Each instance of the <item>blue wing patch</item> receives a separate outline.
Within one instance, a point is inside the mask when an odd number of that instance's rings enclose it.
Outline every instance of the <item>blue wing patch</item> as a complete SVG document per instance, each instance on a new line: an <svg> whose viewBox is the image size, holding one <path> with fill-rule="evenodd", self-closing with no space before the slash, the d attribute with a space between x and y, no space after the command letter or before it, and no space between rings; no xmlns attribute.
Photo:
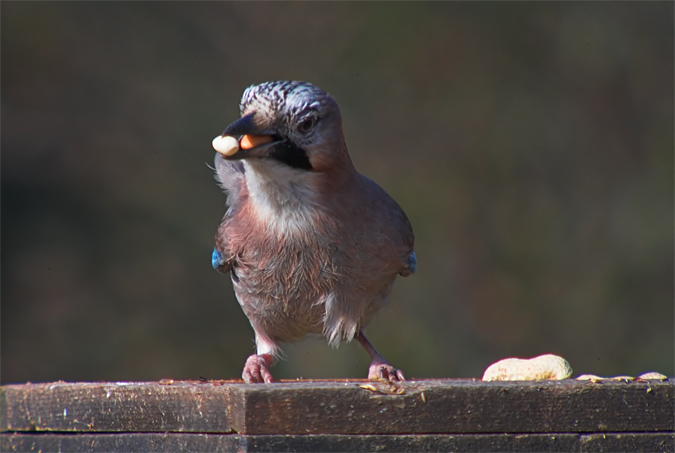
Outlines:
<svg viewBox="0 0 675 453"><path fill-rule="evenodd" d="M212 255L212 266L216 271L221 266L225 264L225 262L221 254L214 248Z"/></svg>
<svg viewBox="0 0 675 453"><path fill-rule="evenodd" d="M406 277L411 275L415 273L417 265L417 261L415 252L413 250L408 257L405 263L406 267L402 269L399 273L401 276Z"/></svg>
<svg viewBox="0 0 675 453"><path fill-rule="evenodd" d="M414 274L416 270L417 265L417 261L415 252L413 251L409 257L408 260L408 269Z"/></svg>

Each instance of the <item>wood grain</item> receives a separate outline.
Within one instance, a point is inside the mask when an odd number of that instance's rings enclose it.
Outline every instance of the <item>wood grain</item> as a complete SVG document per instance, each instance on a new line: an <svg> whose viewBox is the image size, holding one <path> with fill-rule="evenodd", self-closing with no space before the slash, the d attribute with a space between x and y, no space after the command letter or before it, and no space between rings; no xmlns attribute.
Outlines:
<svg viewBox="0 0 675 453"><path fill-rule="evenodd" d="M382 383L328 382L303 382L270 386L239 385L232 393L243 406L234 406L233 427L240 434L360 434L445 433L450 434L475 433L649 432L673 430L673 413L674 389L673 382L657 383L624 383L596 384L571 380L539 382L477 382L466 380L409 381L397 388ZM360 386L371 386L374 390L365 389Z"/></svg>
<svg viewBox="0 0 675 453"><path fill-rule="evenodd" d="M156 382L140 383L68 383L58 382L46 384L7 385L0 389L1 431L117 432L232 432L230 395L231 387L226 385L201 385L194 383L176 383L172 385L162 385Z"/></svg>
<svg viewBox="0 0 675 453"><path fill-rule="evenodd" d="M102 451L139 452L168 451L172 452L217 451L262 452L318 452L409 451L420 451L513 452L518 451L581 452L613 452L626 451L671 452L675 450L675 434L655 433L555 434L496 434L430 435L276 435L248 436L223 434L171 433L106 433L74 435L70 434L5 434L0 434L0 451L7 452L57 451L80 452Z"/></svg>
<svg viewBox="0 0 675 453"><path fill-rule="evenodd" d="M469 380L418 380L396 385L361 380L297 381L269 384L244 384L239 381L114 383L57 383L8 385L0 388L0 445L2 451L405 451L455 450L478 451L673 451L675 447L675 380L649 381L591 383L571 380L536 382L484 382Z"/></svg>

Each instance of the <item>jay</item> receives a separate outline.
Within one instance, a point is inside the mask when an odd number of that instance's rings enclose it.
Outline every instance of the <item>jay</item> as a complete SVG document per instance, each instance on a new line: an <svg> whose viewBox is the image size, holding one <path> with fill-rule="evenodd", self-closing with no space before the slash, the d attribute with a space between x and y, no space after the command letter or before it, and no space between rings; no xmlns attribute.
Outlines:
<svg viewBox="0 0 675 453"><path fill-rule="evenodd" d="M397 276L408 276L416 271L413 228L401 207L376 183L357 172L350 158L343 134L340 111L334 97L308 82L277 81L251 86L244 91L240 105L240 118L228 126L214 141L216 179L226 194L228 208L216 232L212 266L221 273L230 274L236 296L254 331L257 352L247 359L241 376L246 383L273 382L270 368L282 354L280 343L300 340L309 334L322 334L332 347L356 338L370 356L369 379L403 381L405 375L386 361L365 336L364 329L387 300Z"/></svg>

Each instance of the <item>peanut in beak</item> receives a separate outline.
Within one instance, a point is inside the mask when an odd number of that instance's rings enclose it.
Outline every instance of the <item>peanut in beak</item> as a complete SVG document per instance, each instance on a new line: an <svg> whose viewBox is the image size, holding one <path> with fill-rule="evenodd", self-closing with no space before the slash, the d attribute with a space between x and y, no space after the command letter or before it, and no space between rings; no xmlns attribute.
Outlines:
<svg viewBox="0 0 675 453"><path fill-rule="evenodd" d="M266 135L244 135L240 141L231 136L221 136L216 137L212 142L212 145L215 150L225 156L232 156L240 149L247 150L259 145L272 142L273 140L272 136Z"/></svg>
<svg viewBox="0 0 675 453"><path fill-rule="evenodd" d="M236 138L229 136L224 136L220 135L213 139L212 144L213 147L216 151L225 156L230 156L236 153L239 149L239 144Z"/></svg>

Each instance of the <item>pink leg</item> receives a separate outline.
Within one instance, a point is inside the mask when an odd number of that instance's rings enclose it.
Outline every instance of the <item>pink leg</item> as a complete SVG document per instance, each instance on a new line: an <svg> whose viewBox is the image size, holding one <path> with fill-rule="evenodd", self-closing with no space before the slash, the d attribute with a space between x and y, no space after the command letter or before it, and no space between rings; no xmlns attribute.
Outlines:
<svg viewBox="0 0 675 453"><path fill-rule="evenodd" d="M247 383L270 383L274 380L269 370L273 362L273 357L269 354L262 354L260 355L254 354L249 356L244 367L242 374L242 379Z"/></svg>
<svg viewBox="0 0 675 453"><path fill-rule="evenodd" d="M397 369L390 365L387 361L374 347L361 330L355 337L364 348L370 357L371 361L368 374L368 379L373 380L385 380L390 382L395 381L405 381L405 377L402 371Z"/></svg>

